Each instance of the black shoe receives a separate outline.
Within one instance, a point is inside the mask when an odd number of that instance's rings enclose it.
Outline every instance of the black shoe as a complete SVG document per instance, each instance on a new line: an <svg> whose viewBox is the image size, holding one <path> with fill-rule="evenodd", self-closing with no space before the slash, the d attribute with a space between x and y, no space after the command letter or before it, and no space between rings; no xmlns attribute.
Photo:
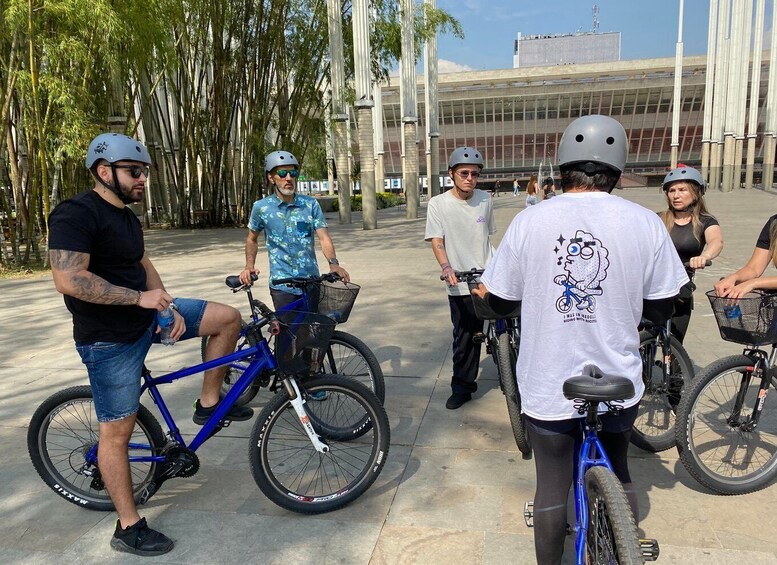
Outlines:
<svg viewBox="0 0 777 565"><path fill-rule="evenodd" d="M233 405L227 413L224 419L235 421L243 421L251 419L254 413L252 407ZM198 425L204 425L219 404L206 408L202 407L198 398L194 406L195 410L193 417L194 423Z"/></svg>
<svg viewBox="0 0 777 565"><path fill-rule="evenodd" d="M164 554L172 550L174 546L174 542L163 534L148 527L145 518L141 518L141 520L126 529L122 528L119 521L117 520L116 528L110 543L111 547L116 550L142 556L155 556Z"/></svg>
<svg viewBox="0 0 777 565"><path fill-rule="evenodd" d="M448 399L446 403L446 408L451 410L460 408L464 404L472 399L472 395L469 393L453 393Z"/></svg>

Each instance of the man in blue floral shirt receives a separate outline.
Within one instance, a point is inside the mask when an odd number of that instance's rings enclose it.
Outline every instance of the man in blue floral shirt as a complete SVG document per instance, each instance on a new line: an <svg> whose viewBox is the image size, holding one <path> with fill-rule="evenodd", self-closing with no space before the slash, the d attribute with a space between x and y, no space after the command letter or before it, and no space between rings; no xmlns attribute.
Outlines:
<svg viewBox="0 0 777 565"><path fill-rule="evenodd" d="M245 249L246 264L239 277L243 284L251 284L251 275L259 272L255 265L259 233L264 230L270 265L270 280L280 278L314 276L320 275L315 250L314 234L320 239L322 251L331 269L347 282L350 276L339 264L321 207L315 198L295 193L300 165L294 155L286 151L274 151L266 156L265 169L269 185L273 188L273 193L255 203L250 216ZM276 310L296 300L302 292L298 289L292 289L284 285L275 287L270 283L270 292Z"/></svg>

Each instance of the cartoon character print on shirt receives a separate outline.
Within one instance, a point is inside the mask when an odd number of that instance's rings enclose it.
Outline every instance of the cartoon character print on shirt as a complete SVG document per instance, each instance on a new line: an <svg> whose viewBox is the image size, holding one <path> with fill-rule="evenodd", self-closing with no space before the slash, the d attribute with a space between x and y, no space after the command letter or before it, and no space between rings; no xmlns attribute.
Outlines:
<svg viewBox="0 0 777 565"><path fill-rule="evenodd" d="M553 279L555 283L564 287L561 295L557 300L555 305L558 312L565 314L569 313L575 308L577 312L587 311L590 315L596 311L596 302L594 296L600 296L603 292L600 283L606 278L609 265L608 250L603 246L602 242L592 234L578 229L565 248L564 244L567 240L561 235L558 240L559 245L555 247L555 251L558 256L557 264L562 265L566 274L558 275ZM594 321L594 316L568 316L569 319L582 319L586 321Z"/></svg>

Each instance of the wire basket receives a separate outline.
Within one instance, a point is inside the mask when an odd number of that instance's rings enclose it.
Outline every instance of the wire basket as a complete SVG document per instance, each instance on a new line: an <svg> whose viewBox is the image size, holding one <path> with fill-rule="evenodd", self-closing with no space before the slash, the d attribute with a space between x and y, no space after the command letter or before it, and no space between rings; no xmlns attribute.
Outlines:
<svg viewBox="0 0 777 565"><path fill-rule="evenodd" d="M338 323L343 323L347 321L359 292L360 286L351 282L337 281L334 282L324 281L320 284L317 312L326 316Z"/></svg>
<svg viewBox="0 0 777 565"><path fill-rule="evenodd" d="M498 314L490 307L489 303L476 295L472 295L473 306L477 317L482 320L507 319L520 317L521 313L521 305L516 306L513 310L506 314ZM477 283L469 283L470 290L477 287Z"/></svg>
<svg viewBox="0 0 777 565"><path fill-rule="evenodd" d="M277 318L281 325L281 333L276 336L275 349L275 357L281 371L288 374L302 374L306 375L318 372L335 328L336 324L331 318L320 314L297 311L285 311L277 313Z"/></svg>
<svg viewBox="0 0 777 565"><path fill-rule="evenodd" d="M763 345L777 343L777 295L758 292L751 292L738 299L718 297L713 290L706 293L709 300L717 322L722 339L733 342L746 345Z"/></svg>

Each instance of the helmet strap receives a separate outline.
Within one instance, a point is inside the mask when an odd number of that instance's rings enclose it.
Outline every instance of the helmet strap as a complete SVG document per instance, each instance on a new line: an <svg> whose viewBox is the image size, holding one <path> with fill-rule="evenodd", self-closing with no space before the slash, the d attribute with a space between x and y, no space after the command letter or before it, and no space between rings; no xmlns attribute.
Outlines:
<svg viewBox="0 0 777 565"><path fill-rule="evenodd" d="M112 192L119 198L122 203L127 204L137 203L121 192L119 187L119 183L116 171L116 169L112 163L110 163L113 179L113 185L107 183L95 172L93 175L100 184Z"/></svg>

